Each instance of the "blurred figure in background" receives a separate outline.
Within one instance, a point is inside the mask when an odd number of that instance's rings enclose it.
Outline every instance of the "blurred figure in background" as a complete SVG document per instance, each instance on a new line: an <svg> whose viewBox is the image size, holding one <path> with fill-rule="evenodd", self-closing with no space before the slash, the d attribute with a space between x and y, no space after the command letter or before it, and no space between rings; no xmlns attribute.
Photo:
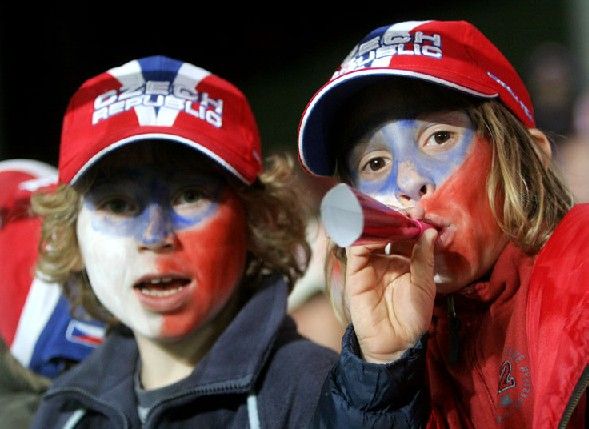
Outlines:
<svg viewBox="0 0 589 429"><path fill-rule="evenodd" d="M573 57L566 47L556 42L546 42L534 48L528 60L528 71L526 80L530 90L530 94L535 107L535 116L538 127L546 132L557 147L573 130L573 110L579 89L578 84L579 80L578 66L575 62Z"/></svg>
<svg viewBox="0 0 589 429"><path fill-rule="evenodd" d="M34 268L40 231L40 219L32 215L29 204L30 194L38 189L53 184L57 179L57 172L55 168L39 161L27 159L0 160L0 277L3 281L0 285L0 404L0 428L15 428L26 427L36 408L40 396L49 385L51 380L88 355L102 340L104 329L102 325L82 317L75 319L71 317L69 304L62 295L58 285L46 282L34 276Z"/></svg>
<svg viewBox="0 0 589 429"><path fill-rule="evenodd" d="M300 172L299 177L307 191L307 200L303 202L308 214L307 229L307 240L311 248L311 258L307 270L302 278L298 280L288 299L288 309L290 314L296 322L299 332L303 335L321 344L340 352L341 348L341 339L345 329L344 321L339 321L329 298L326 287L326 275L325 264L328 251L328 239L320 220L319 205L324 194L334 184L333 180L315 177Z"/></svg>
<svg viewBox="0 0 589 429"><path fill-rule="evenodd" d="M570 188L577 202L589 202L589 90L585 90L575 103L572 116L573 127L572 132L568 138L564 140L560 146L555 148L555 160L559 166L563 176Z"/></svg>

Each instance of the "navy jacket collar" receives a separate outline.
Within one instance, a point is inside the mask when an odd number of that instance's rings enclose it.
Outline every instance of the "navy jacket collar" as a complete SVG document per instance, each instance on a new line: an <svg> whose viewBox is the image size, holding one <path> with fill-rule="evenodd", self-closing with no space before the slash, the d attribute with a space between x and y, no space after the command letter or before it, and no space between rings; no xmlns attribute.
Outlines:
<svg viewBox="0 0 589 429"><path fill-rule="evenodd" d="M272 276L267 278L262 289L249 300L219 337L209 352L205 355L191 375L178 383L178 396L185 396L189 393L195 395L226 392L237 393L252 390L257 376L265 364L280 326L284 321L288 288L284 281L277 276ZM126 330L116 330L107 337L106 342L84 361L57 379L47 395L52 395L61 392L79 393L88 398L101 398L101 402L113 397L118 399L115 408L130 406L122 397L133 393L133 376L138 359L137 344L132 334ZM121 396L124 391L129 393Z"/></svg>

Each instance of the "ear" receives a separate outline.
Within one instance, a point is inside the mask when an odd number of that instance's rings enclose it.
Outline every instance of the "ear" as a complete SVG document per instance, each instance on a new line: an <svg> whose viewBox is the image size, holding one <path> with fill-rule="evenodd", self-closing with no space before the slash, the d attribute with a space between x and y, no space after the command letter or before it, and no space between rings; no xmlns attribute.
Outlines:
<svg viewBox="0 0 589 429"><path fill-rule="evenodd" d="M548 160L552 158L552 151L551 144L547 136L541 131L535 128L529 128L528 130L530 133L535 144L534 147L540 158L544 160Z"/></svg>

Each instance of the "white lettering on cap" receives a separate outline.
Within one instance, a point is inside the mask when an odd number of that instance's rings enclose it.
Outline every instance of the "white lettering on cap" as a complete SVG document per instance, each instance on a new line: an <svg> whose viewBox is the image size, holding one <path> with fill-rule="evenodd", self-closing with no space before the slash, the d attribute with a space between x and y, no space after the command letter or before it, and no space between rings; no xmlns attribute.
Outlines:
<svg viewBox="0 0 589 429"><path fill-rule="evenodd" d="M339 70L334 73L333 78L345 73L362 68L373 67L385 67L389 65L390 61L393 56L425 56L439 59L443 56L441 35L436 33L427 33L422 31L410 32L411 28L401 27L394 25L386 30L382 35L374 37L365 42L355 46L343 62ZM411 24L420 24L418 21Z"/></svg>
<svg viewBox="0 0 589 429"><path fill-rule="evenodd" d="M223 99L211 97L209 93L202 91L197 91L184 86L166 81L147 81L139 87L129 88L123 88L118 91L110 90L98 96L94 101L94 110L92 118L93 125L134 108L140 124L146 126L172 126L177 118L178 113L182 111L198 119L203 120L217 128L222 126L223 106Z"/></svg>

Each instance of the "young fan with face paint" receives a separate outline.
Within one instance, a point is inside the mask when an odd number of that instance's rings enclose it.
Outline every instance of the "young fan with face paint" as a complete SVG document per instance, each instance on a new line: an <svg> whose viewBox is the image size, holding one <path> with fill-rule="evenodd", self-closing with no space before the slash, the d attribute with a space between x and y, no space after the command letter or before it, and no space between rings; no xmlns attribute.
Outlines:
<svg viewBox="0 0 589 429"><path fill-rule="evenodd" d="M84 362L57 380L45 396L32 427L129 427L303 427L309 422L325 377L338 355L301 337L286 312L287 293L303 272L300 261L302 250L307 262L309 253L301 210L297 209L292 160L278 156L268 160L268 169L263 171L257 126L246 98L235 86L201 68L160 55L135 60L86 81L72 97L64 119L58 170L61 185L56 192L36 194L33 207L44 219L39 272L65 286L67 295L112 326L104 344Z"/></svg>
<svg viewBox="0 0 589 429"><path fill-rule="evenodd" d="M404 427L461 428L584 427L589 349L588 287L589 273L589 206L574 203L550 162L550 142L534 125L533 108L526 88L509 62L477 28L465 21L401 22L373 30L357 45L328 82L312 97L303 115L299 131L299 152L302 163L310 173L321 176L336 175L356 190L431 226L419 238L356 244L343 249L334 245L328 268L340 279L331 290L334 305L349 325L344 337L341 357L328 378L314 419L317 427Z"/></svg>

